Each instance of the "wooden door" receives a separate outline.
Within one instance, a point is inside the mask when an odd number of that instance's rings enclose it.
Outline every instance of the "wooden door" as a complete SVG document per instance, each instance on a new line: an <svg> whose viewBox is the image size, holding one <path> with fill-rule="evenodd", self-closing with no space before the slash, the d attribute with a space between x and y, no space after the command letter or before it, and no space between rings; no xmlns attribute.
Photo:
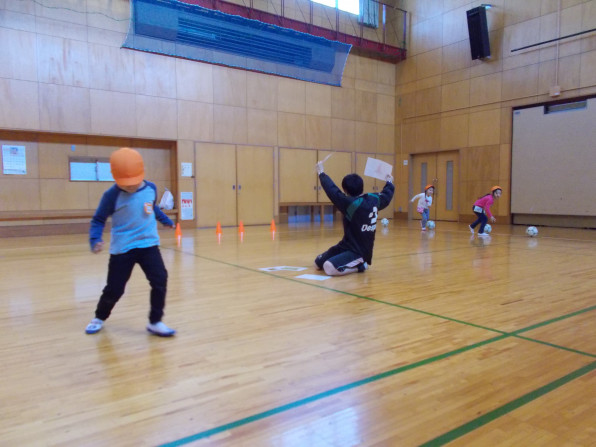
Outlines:
<svg viewBox="0 0 596 447"><path fill-rule="evenodd" d="M235 145L204 143L196 143L196 149L195 162L197 179L195 195L197 204L197 227L209 227L214 226L219 222L224 226L236 225L236 199L236 152Z"/></svg>
<svg viewBox="0 0 596 447"><path fill-rule="evenodd" d="M280 148L279 163L279 179L280 203L312 203L317 202L317 175L316 171L317 155L317 150Z"/></svg>
<svg viewBox="0 0 596 447"><path fill-rule="evenodd" d="M458 195L456 191L459 180L458 176L459 156L457 150L452 152L438 153L436 157L436 177L437 181L433 201L433 207L436 213L436 220L449 221L458 221L459 217L459 210Z"/></svg>
<svg viewBox="0 0 596 447"><path fill-rule="evenodd" d="M238 221L242 221L246 225L269 224L274 215L273 159L273 149L268 147L238 146L236 154L237 186L237 213Z"/></svg>
<svg viewBox="0 0 596 447"><path fill-rule="evenodd" d="M413 156L412 167L413 171L412 180L412 196L424 191L424 187L428 184L434 184L434 189L433 203L430 209L430 220L458 221L459 216L458 199L458 174L459 160L457 151L416 155ZM420 215L416 211L416 201L411 206L413 219L420 220Z"/></svg>
<svg viewBox="0 0 596 447"><path fill-rule="evenodd" d="M324 165L325 173L341 188L341 181L346 175L352 173L352 153L346 152L318 151L318 160L322 160L330 154L333 154L325 161ZM320 185L319 182L317 191L318 195L318 202L323 203L331 203L327 195Z"/></svg>
<svg viewBox="0 0 596 447"><path fill-rule="evenodd" d="M436 154L424 154L420 155L414 155L412 162L413 169L412 184L412 193L410 198L424 191L424 189L427 184L431 184L435 185L435 194L437 190L436 185ZM415 220L420 220L421 216L416 210L417 200L411 205L412 215ZM430 220L436 220L436 205L433 198L433 204L430 208Z"/></svg>

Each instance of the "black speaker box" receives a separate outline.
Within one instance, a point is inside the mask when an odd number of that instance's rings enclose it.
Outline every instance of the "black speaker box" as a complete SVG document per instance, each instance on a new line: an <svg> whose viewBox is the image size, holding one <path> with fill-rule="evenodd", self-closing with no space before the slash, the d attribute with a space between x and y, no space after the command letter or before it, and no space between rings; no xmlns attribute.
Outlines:
<svg viewBox="0 0 596 447"><path fill-rule="evenodd" d="M471 55L472 59L481 59L490 57L490 48L485 6L480 6L467 11L467 18Z"/></svg>

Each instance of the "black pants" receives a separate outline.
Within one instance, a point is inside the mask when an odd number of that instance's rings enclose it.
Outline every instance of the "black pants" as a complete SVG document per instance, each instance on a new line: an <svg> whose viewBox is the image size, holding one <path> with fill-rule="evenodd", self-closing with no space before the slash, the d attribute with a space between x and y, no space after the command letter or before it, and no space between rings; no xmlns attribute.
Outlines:
<svg viewBox="0 0 596 447"><path fill-rule="evenodd" d="M323 269L323 265L326 261L330 261L334 266L337 271L342 272L347 268L357 268L359 265L364 263L364 259L359 255L353 252L340 247L336 245L331 247L325 252L317 256L314 262L319 269Z"/></svg>
<svg viewBox="0 0 596 447"><path fill-rule="evenodd" d="M484 233L484 229L486 224L488 220L487 216L483 213L481 213L475 212L477 218L478 219L469 226L473 229L479 224L480 224L479 233Z"/></svg>
<svg viewBox="0 0 596 447"><path fill-rule="evenodd" d="M131 276L134 265L138 263L142 269L151 286L149 323L156 323L161 321L164 312L168 273L166 269L158 246L153 247L133 249L126 253L110 256L108 270L107 283L104 288L95 312L95 317L105 321L109 317L113 308L124 293L126 284Z"/></svg>

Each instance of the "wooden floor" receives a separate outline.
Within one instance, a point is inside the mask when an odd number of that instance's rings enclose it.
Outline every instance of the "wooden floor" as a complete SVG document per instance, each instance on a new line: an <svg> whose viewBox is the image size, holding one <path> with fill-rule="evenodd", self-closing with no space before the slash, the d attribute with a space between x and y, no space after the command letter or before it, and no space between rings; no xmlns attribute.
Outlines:
<svg viewBox="0 0 596 447"><path fill-rule="evenodd" d="M525 236L523 227L495 226L490 240L474 239L464 224L439 223L435 232L421 233L417 222L392 222L387 229L378 230L373 265L367 273L323 280L299 279L301 274L320 275L312 266L313 257L338 241L342 230L336 225L279 225L274 239L268 227L248 227L241 243L235 228L225 228L219 244L214 230L185 230L179 247L172 232L162 232L162 252L170 274L165 322L180 332L170 340L147 335L148 286L139 268L135 270L126 293L99 334L84 335L106 277L108 254L91 255L85 235L0 239L0 403L0 446L281 446L288 447L457 445L461 446L596 446L596 231L541 228L537 239ZM302 271L260 269L281 266L307 268Z"/></svg>

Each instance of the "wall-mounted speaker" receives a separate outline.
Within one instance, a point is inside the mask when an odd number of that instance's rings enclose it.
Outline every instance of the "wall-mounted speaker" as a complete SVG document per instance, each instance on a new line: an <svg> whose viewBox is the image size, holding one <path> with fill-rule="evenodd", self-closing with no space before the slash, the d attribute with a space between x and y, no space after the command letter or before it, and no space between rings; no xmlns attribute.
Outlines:
<svg viewBox="0 0 596 447"><path fill-rule="evenodd" d="M481 59L490 57L490 48L486 14L486 10L484 6L480 6L467 11L467 18L471 55L472 59Z"/></svg>

